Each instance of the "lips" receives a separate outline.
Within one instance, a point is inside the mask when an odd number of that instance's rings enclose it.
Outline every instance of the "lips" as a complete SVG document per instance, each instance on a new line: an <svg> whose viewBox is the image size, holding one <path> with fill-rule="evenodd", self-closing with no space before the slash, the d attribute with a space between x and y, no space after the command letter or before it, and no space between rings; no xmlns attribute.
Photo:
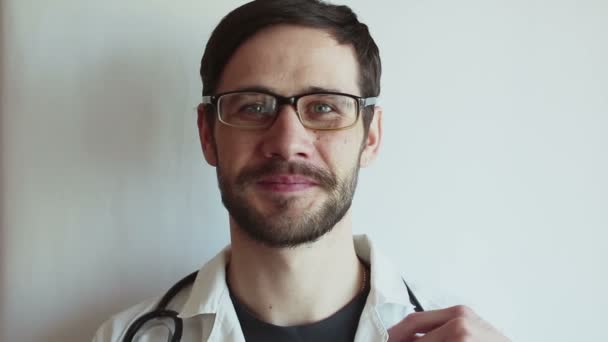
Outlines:
<svg viewBox="0 0 608 342"><path fill-rule="evenodd" d="M289 192L305 190L314 187L318 185L318 182L308 177L303 176L299 175L274 175L264 177L257 182L256 181L257 185L269 191L280 192Z"/></svg>

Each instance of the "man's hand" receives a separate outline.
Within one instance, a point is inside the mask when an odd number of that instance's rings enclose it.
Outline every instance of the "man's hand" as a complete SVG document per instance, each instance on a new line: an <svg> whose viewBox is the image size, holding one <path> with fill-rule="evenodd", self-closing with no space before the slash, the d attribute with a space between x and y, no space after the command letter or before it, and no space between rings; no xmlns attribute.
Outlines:
<svg viewBox="0 0 608 342"><path fill-rule="evenodd" d="M506 342L511 341L488 323L484 321L469 308L465 306L460 305L444 309L413 313L407 316L400 322L393 327L389 329L389 342L491 342Z"/></svg>

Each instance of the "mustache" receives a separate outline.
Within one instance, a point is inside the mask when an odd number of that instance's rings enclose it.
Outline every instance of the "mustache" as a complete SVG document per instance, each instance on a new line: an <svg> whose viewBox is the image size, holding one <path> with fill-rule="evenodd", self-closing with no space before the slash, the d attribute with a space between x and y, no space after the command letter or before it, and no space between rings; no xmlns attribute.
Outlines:
<svg viewBox="0 0 608 342"><path fill-rule="evenodd" d="M328 189L334 189L338 186L338 182L336 178L331 172L316 166L302 162L289 162L276 159L272 159L267 162L260 165L253 166L243 169L236 179L236 184L241 185L245 185L250 183L254 183L261 178L280 174L299 175L311 178L318 183L319 186Z"/></svg>

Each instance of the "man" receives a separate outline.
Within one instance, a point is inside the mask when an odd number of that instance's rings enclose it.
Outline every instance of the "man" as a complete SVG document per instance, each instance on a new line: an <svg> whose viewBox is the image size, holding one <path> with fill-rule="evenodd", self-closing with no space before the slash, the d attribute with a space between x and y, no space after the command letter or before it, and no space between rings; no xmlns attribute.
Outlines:
<svg viewBox="0 0 608 342"><path fill-rule="evenodd" d="M382 341L447 341L508 341L499 333L464 306L414 313L421 306L394 268L378 254L366 237L353 238L351 228L351 203L356 186L359 168L369 165L377 155L382 135L382 109L374 105L380 90L380 60L378 50L365 25L360 23L348 7L331 5L314 0L257 0L242 6L226 16L214 31L208 43L202 60L203 102L198 109L198 125L204 158L216 169L222 200L229 213L231 245L203 267L193 279L189 279L158 305L158 299L143 303L114 317L100 328L94 340L98 342L131 340L134 336L167 341L167 325L172 332L174 340L193 341ZM165 318L163 324L153 318L152 311Z"/></svg>

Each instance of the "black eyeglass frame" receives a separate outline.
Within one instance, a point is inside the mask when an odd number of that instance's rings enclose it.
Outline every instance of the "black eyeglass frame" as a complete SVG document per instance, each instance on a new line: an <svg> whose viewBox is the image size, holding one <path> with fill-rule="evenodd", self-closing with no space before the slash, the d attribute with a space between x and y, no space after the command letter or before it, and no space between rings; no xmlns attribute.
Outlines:
<svg viewBox="0 0 608 342"><path fill-rule="evenodd" d="M284 105L292 105L301 124L306 128L315 130L330 131L336 131L348 129L356 125L361 115L361 110L377 103L378 97L360 97L355 95L339 92L323 91L309 92L288 97L283 96L267 91L254 91L240 90L221 93L215 95L205 96L202 97L202 105L210 105L214 107L216 116L221 123L227 126L250 130L259 130L266 129L272 126L278 117L279 108ZM324 128L310 127L305 124L297 109L297 103L300 98L310 95L336 95L345 96L354 99L357 105L356 112L357 116L353 123L347 126L338 128ZM276 112L272 121L265 126L251 127L235 125L225 122L221 117L219 107L217 104L222 96L239 93L246 94L262 94L271 96L275 98L277 102Z"/></svg>

